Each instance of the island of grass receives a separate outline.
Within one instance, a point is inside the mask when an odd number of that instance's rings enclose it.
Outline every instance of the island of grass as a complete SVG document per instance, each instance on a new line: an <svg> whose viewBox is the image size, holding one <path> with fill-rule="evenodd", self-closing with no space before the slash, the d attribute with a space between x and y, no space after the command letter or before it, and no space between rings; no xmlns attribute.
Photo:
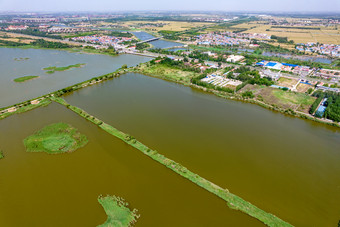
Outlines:
<svg viewBox="0 0 340 227"><path fill-rule="evenodd" d="M24 61L30 59L27 57L23 58L14 58L15 61Z"/></svg>
<svg viewBox="0 0 340 227"><path fill-rule="evenodd" d="M85 135L80 134L77 129L65 123L57 123L46 126L42 129L34 134L24 139L24 144L26 148L27 152L45 152L49 154L57 154L76 151L75 150L86 145L88 141Z"/></svg>
<svg viewBox="0 0 340 227"><path fill-rule="evenodd" d="M37 78L39 78L39 76L25 76L21 77L14 79L14 82L19 82L17 83L23 82Z"/></svg>
<svg viewBox="0 0 340 227"><path fill-rule="evenodd" d="M74 68L79 68L85 66L83 65L87 65L84 63L78 63L80 64L76 64L62 67L58 67L54 66L44 68L42 69L46 71L46 73L51 74L55 72L56 71L64 71Z"/></svg>
<svg viewBox="0 0 340 227"><path fill-rule="evenodd" d="M4 151L0 150L0 159L3 159L4 157L3 152Z"/></svg>
<svg viewBox="0 0 340 227"><path fill-rule="evenodd" d="M109 226L125 227L133 226L136 222L139 217L135 208L132 212L128 207L128 203L124 201L125 200L121 198L116 196L99 196L98 201L103 207L108 217L105 223L101 225L97 226L100 227L111 227Z"/></svg>

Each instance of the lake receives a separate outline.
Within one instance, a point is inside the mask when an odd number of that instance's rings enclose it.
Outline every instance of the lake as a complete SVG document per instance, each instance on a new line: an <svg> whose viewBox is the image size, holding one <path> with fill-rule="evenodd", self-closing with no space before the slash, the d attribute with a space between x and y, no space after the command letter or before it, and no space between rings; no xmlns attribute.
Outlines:
<svg viewBox="0 0 340 227"><path fill-rule="evenodd" d="M132 208L138 209L141 216L136 225L148 227L155 226L231 226L265 226L260 222L241 212L229 209L224 201L149 158L142 153L102 130L61 105L53 103L46 107L36 109L23 114L14 115L0 121L0 147L4 152L5 158L0 160L0 226L12 227L27 226L85 226L92 227L104 223L106 219L106 214L97 200L98 195L115 195L125 198ZM49 155L45 153L26 153L23 143L24 139L47 125L59 122L64 122L72 125L88 138L89 142L85 147L79 149L74 152L56 155Z"/></svg>
<svg viewBox="0 0 340 227"><path fill-rule="evenodd" d="M133 55L121 55L112 57L107 55L89 54L73 53L65 51L37 49L4 48L0 48L0 108L4 107L46 94L89 79L98 76L112 72L124 65L133 66L150 60L150 58ZM53 66L66 66L80 63L87 63L83 68L75 68L66 71L56 72L53 74L46 74L43 68ZM31 76L29 75L40 76L40 78L22 83L15 83L13 79L24 76ZM30 58L26 60L16 61L15 58Z"/></svg>
<svg viewBox="0 0 340 227"><path fill-rule="evenodd" d="M340 218L338 206L340 202L340 130L326 125L291 117L265 109L256 105L222 99L201 91L166 81L137 74L127 74L107 82L77 91L65 97L68 102L83 109L120 130L130 134L151 148L182 164L192 171L230 191L266 211L271 213L296 226L335 226Z"/></svg>

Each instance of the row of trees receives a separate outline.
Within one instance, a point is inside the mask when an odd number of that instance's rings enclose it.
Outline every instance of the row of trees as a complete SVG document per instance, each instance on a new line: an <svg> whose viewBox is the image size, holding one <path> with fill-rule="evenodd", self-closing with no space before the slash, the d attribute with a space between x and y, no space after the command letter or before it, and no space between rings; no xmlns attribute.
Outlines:
<svg viewBox="0 0 340 227"><path fill-rule="evenodd" d="M138 50L142 50L150 47L151 46L147 43L137 43L136 46L137 51Z"/></svg>
<svg viewBox="0 0 340 227"><path fill-rule="evenodd" d="M113 31L108 34L110 36L120 37L124 37L131 38L133 35L131 33L127 32Z"/></svg>
<svg viewBox="0 0 340 227"><path fill-rule="evenodd" d="M15 47L28 45L28 44L16 42L5 40L0 40L0 46L10 46Z"/></svg>
<svg viewBox="0 0 340 227"><path fill-rule="evenodd" d="M68 48L73 47L68 44L64 43L56 42L47 41L43 39L38 39L38 40L31 42L31 45L37 46L43 48L52 48L57 49Z"/></svg>
<svg viewBox="0 0 340 227"><path fill-rule="evenodd" d="M287 37L282 37L274 35L273 36L272 34L271 39L273 39L277 40L278 43L285 43L294 44L294 42L295 41L291 40L289 42Z"/></svg>
<svg viewBox="0 0 340 227"><path fill-rule="evenodd" d="M232 72L228 74L228 78L235 79L251 84L264 85L269 86L274 84L274 83L271 78L267 77L264 77L262 78L257 70L250 70L250 68L243 66L242 66L235 70L235 73L241 73L237 76L234 76L234 74Z"/></svg>
<svg viewBox="0 0 340 227"><path fill-rule="evenodd" d="M176 40L180 39L178 32L174 31L164 30L159 31L159 33L166 39L172 40Z"/></svg>
<svg viewBox="0 0 340 227"><path fill-rule="evenodd" d="M316 109L320 103L324 98L327 98L327 100L325 104L327 108L326 109L324 115L325 118L338 122L340 122L340 94L333 92L328 92L330 91L325 92L319 91L317 91L313 93L313 96L317 97L317 99L313 104L310 110L310 114L314 113ZM318 116L321 117L323 116Z"/></svg>
<svg viewBox="0 0 340 227"><path fill-rule="evenodd" d="M22 30L13 31L11 32L17 33L29 35L43 37L58 39L62 39L62 36L58 35L53 35L46 32L41 31L37 29L36 29L28 28L30 29Z"/></svg>

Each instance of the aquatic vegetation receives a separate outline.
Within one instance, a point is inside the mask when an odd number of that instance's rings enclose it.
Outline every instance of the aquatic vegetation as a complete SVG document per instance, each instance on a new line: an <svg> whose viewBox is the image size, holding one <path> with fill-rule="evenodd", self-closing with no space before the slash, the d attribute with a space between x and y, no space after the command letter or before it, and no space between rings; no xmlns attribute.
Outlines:
<svg viewBox="0 0 340 227"><path fill-rule="evenodd" d="M61 153L72 152L76 150L81 147L85 146L88 142L86 136L78 132L78 130L69 125L65 123L56 123L47 126L42 129L34 134L28 137L24 140L24 144L28 152L45 152L49 154L57 154Z"/></svg>
<svg viewBox="0 0 340 227"><path fill-rule="evenodd" d="M24 61L30 59L27 57L23 58L14 58L15 61Z"/></svg>
<svg viewBox="0 0 340 227"><path fill-rule="evenodd" d="M108 217L105 223L97 227L106 227L115 226L119 227L119 226L123 227L133 226L136 222L139 217L138 213L137 215L137 210L135 209L131 211L128 207L128 203L122 198L115 196L99 196L98 201L101 204L105 211Z"/></svg>
<svg viewBox="0 0 340 227"><path fill-rule="evenodd" d="M37 78L39 78L39 76L25 76L21 77L14 79L14 82L23 82Z"/></svg>
<svg viewBox="0 0 340 227"><path fill-rule="evenodd" d="M55 72L56 71L64 71L74 68L79 68L85 66L83 65L87 65L84 63L80 63L82 64L76 64L62 67L58 67L54 66L44 68L42 69L46 71L46 73L51 74Z"/></svg>

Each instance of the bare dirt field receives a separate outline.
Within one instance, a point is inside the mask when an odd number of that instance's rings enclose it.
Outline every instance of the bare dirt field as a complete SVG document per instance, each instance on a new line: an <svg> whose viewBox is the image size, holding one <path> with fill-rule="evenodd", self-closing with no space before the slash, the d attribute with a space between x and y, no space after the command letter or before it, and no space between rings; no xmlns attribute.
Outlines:
<svg viewBox="0 0 340 227"><path fill-rule="evenodd" d="M296 79L288 78L284 77L282 77L277 81L277 85L285 87L292 88L296 83L297 85L298 80Z"/></svg>

